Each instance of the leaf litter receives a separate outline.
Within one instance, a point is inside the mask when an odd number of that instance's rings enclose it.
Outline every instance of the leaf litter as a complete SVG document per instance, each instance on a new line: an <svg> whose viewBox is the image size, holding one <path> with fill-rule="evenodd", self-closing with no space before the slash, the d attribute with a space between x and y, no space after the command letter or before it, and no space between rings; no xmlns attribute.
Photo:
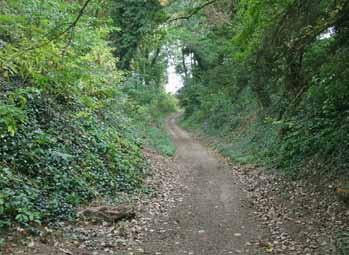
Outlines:
<svg viewBox="0 0 349 255"><path fill-rule="evenodd" d="M232 174L235 180L241 184L248 196L242 205L251 209L257 217L271 231L268 240L260 240L256 245L268 254L299 255L324 255L337 254L336 244L338 233L347 231L349 224L349 209L335 197L333 193L334 184L322 185L305 180L292 181L284 177L253 166L240 166L233 164L232 169ZM183 194L186 188L180 182L179 174L173 159L161 156L150 150L144 150L145 155L150 161L153 173L145 182L145 187L154 191L149 194L138 193L131 196L127 194L119 194L131 209L135 216L121 221L111 222L105 219L92 219L80 218L76 223L61 222L58 228L42 228L39 237L33 237L20 227L16 234L8 235L6 245L3 249L3 254L26 254L93 255L122 254L128 255L147 254L141 246L146 234L155 231L152 227L161 216L167 215L170 210L183 200ZM109 206L117 210L119 205L109 204L105 201L97 201L88 208L94 208L98 206ZM167 230L158 230L165 235ZM255 245L247 241L246 246ZM197 233L202 234L205 230L201 230ZM242 251L234 251L236 255ZM234 233L239 237L241 233Z"/></svg>
<svg viewBox="0 0 349 255"><path fill-rule="evenodd" d="M42 255L54 254L65 255L79 255L138 254L145 254L141 244L147 231L151 231L152 222L160 215L165 215L173 207L177 201L181 201L182 198L180 190L181 185L178 181L178 174L174 164L172 163L173 159L159 155L151 150L145 148L144 153L151 165L152 173L145 181L144 189L151 190L148 195L141 192L132 195L120 193L118 200L122 201L121 206L122 210L120 210L120 204L111 204L107 201L102 200L95 202L86 208L82 208L78 214L83 215L75 222L61 222L54 228L45 227L41 229L38 237L34 237L26 233L23 234L24 229L17 229L16 233L8 235L5 246L2 251L5 254L24 254L29 255L33 254ZM120 211L129 213L124 215L126 219L114 221L112 217L118 218ZM105 215L106 211L111 215Z"/></svg>
<svg viewBox="0 0 349 255"><path fill-rule="evenodd" d="M252 166L241 166L233 165L233 174L243 185L248 195L248 199L246 206L250 207L267 228L270 230L271 235L268 241L260 241L259 245L271 254L314 255L320 255L341 254L337 249L337 237L338 233L346 233L349 228L349 209L340 201L336 197L333 191L336 182L324 178L320 183L311 178L299 180L292 180L288 177L282 176L275 172L271 172Z"/></svg>

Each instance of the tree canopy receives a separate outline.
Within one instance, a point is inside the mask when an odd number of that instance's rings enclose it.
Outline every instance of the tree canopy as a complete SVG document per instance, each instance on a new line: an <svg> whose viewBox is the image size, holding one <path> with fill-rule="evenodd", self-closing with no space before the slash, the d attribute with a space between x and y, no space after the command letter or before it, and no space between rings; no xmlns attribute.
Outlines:
<svg viewBox="0 0 349 255"><path fill-rule="evenodd" d="M186 84L179 94L180 101L185 110L185 120L192 125L200 125L209 133L225 135L236 145L228 152L243 158L247 155L257 155L258 160L264 158L286 168L300 169L299 164L307 162L316 158L332 169L340 170L347 164L348 152L348 137L345 133L348 128L348 19L348 1L300 1L296 0L284 1L232 1L219 0L215 1L174 1L183 5L204 6L195 16L182 20L176 29L182 32L178 37L183 46L183 54L191 53L194 58L192 70L194 75L186 79Z"/></svg>

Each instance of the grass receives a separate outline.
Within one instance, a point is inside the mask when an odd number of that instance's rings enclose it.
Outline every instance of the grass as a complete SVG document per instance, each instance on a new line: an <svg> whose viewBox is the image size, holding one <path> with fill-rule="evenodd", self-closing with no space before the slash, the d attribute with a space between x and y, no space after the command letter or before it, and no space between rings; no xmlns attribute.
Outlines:
<svg viewBox="0 0 349 255"><path fill-rule="evenodd" d="M276 136L272 133L275 132L269 125L268 127L256 122L249 123L234 130L229 129L229 127L222 125L219 129L212 127L209 125L204 126L200 124L193 118L189 118L181 120L181 125L186 129L194 131L204 138L207 141L223 156L229 158L235 162L242 164L260 164L267 165L267 161L265 157L266 149L270 144L274 142L273 138Z"/></svg>
<svg viewBox="0 0 349 255"><path fill-rule="evenodd" d="M168 156L172 156L174 155L176 151L176 147L166 129L164 124L165 120L161 119L157 124L149 128L147 128L146 133L147 141L147 145L152 148L160 154L163 155Z"/></svg>

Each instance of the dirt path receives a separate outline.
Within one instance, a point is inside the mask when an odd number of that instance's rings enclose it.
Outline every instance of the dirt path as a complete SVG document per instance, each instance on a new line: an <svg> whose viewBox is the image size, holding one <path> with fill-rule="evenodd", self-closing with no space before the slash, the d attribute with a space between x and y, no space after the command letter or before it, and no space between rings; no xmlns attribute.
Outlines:
<svg viewBox="0 0 349 255"><path fill-rule="evenodd" d="M153 173L145 181L144 187L154 191L150 193L120 194L119 200L134 208L135 219L112 223L87 221L80 219L75 222L60 222L58 227L41 229L40 235L33 236L24 229L18 228L7 236L7 241L0 254L30 255L204 255L252 254L303 255L317 255L348 254L349 247L348 222L349 209L328 193L336 183L321 185L307 181L292 181L253 166L229 165L224 158L201 144L177 125L174 117L167 120L167 127L177 146L177 152L174 158L164 157L151 150L144 150L144 155L149 161ZM120 204L110 204L106 201L96 201L90 206L113 206L117 209ZM338 252L337 245L343 252Z"/></svg>
<svg viewBox="0 0 349 255"><path fill-rule="evenodd" d="M168 129L177 147L175 162L179 168L181 178L187 188L182 202L177 205L168 215L159 220L149 232L144 247L145 254L156 254L177 255L186 254L209 255L242 254L264 254L262 248L257 248L256 243L263 238L264 231L254 218L245 201L245 195L238 182L234 179L228 166L214 153L196 141L185 131L178 126L174 117L167 121Z"/></svg>

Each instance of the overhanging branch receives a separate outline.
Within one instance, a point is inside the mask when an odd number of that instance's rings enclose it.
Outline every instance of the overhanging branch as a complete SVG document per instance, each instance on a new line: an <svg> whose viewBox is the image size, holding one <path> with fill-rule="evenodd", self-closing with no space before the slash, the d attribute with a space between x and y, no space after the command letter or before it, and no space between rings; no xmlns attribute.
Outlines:
<svg viewBox="0 0 349 255"><path fill-rule="evenodd" d="M196 14L201 10L210 5L218 1L219 0L213 0L209 1L195 8L187 15L174 18L168 20L167 23L173 22L178 20L182 20L189 19Z"/></svg>
<svg viewBox="0 0 349 255"><path fill-rule="evenodd" d="M49 43L58 39L62 36L70 31L73 31L74 27L76 26L80 19L83 15L88 5L92 0L86 0L85 2L79 11L78 15L77 16L71 24L65 29L61 32L56 34L52 37L47 40L49 41L46 41L40 44L35 45L31 47L25 49L22 51L31 51L45 46L49 44ZM21 54L21 52L19 52L15 55Z"/></svg>

